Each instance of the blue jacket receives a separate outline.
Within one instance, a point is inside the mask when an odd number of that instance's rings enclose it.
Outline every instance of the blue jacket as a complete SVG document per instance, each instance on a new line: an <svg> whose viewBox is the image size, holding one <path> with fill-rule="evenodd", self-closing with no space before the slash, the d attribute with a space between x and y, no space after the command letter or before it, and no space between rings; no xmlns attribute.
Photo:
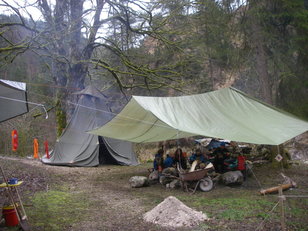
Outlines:
<svg viewBox="0 0 308 231"><path fill-rule="evenodd" d="M163 158L164 157L158 154L156 154L154 160L153 164L154 170L158 170L158 166L164 167L163 166L163 162L164 164Z"/></svg>
<svg viewBox="0 0 308 231"><path fill-rule="evenodd" d="M172 157L168 156L167 157L164 161L164 168L173 167L173 163L174 161Z"/></svg>
<svg viewBox="0 0 308 231"><path fill-rule="evenodd" d="M191 163L196 160L200 160L202 163L206 163L207 161L203 155L196 156L198 155L194 154L190 156L189 161Z"/></svg>

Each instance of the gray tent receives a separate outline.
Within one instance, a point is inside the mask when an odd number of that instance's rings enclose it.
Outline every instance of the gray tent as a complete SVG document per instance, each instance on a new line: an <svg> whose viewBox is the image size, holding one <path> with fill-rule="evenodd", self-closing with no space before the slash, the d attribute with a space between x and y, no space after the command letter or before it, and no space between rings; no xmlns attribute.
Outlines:
<svg viewBox="0 0 308 231"><path fill-rule="evenodd" d="M79 98L77 105L70 121L60 138L56 142L54 149L50 155L50 160L45 157L42 160L43 163L55 165L82 166L96 166L100 164L136 165L138 164L131 142L117 140L111 138L107 138L87 133L90 130L102 125L112 119L113 115L107 105L105 96L94 87L90 85L82 91L75 93Z"/></svg>
<svg viewBox="0 0 308 231"><path fill-rule="evenodd" d="M0 122L10 119L28 112L27 94L26 91L26 84L22 82L20 82L5 80L0 79L0 106L1 110L0 115Z"/></svg>

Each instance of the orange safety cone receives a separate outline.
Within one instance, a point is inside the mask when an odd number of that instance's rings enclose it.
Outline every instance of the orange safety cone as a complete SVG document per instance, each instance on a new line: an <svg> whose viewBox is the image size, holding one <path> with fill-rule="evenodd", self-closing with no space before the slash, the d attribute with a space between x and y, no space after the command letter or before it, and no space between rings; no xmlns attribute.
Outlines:
<svg viewBox="0 0 308 231"><path fill-rule="evenodd" d="M38 139L36 138L34 138L33 143L33 158L38 159L39 159L39 154L38 156L39 148Z"/></svg>
<svg viewBox="0 0 308 231"><path fill-rule="evenodd" d="M14 129L11 133L12 139L12 151L17 151L18 145L18 135L17 130Z"/></svg>

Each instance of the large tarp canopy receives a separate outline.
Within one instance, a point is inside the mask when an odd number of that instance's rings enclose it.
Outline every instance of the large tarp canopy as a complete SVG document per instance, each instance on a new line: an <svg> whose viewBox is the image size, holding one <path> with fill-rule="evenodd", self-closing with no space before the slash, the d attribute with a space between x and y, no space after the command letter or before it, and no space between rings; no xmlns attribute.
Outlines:
<svg viewBox="0 0 308 231"><path fill-rule="evenodd" d="M0 79L0 106L1 110L0 115L0 122L2 122L28 112L27 94L26 91L26 83L13 81L5 80Z"/></svg>
<svg viewBox="0 0 308 231"><path fill-rule="evenodd" d="M234 88L226 88L215 91L197 95L174 97L149 97L133 96L129 102L120 113L109 122L102 126L90 131L93 134L141 143L148 142L154 142L198 135L209 137L219 138L241 142L260 144L278 145L308 130L308 122L301 120L294 116L257 100Z"/></svg>

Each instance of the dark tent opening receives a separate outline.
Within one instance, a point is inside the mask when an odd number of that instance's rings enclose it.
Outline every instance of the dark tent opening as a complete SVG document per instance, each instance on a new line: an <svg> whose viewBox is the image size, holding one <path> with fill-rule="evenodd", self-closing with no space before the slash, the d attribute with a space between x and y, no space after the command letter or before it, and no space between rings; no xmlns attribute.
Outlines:
<svg viewBox="0 0 308 231"><path fill-rule="evenodd" d="M114 165L118 164L117 160L112 156L108 150L108 149L103 140L103 137L99 136L98 138L99 142L99 163L100 165L105 164L109 164Z"/></svg>

